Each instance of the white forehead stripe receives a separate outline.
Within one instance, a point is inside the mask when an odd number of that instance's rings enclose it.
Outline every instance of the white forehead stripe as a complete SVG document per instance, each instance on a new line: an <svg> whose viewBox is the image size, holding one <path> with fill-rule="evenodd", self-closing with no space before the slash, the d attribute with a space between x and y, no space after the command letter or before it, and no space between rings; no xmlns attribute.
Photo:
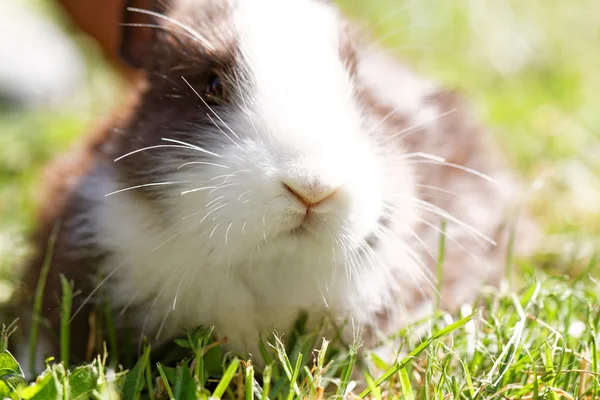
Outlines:
<svg viewBox="0 0 600 400"><path fill-rule="evenodd" d="M235 22L238 32L239 46L245 62L253 80L253 92L248 94L255 98L260 113L268 118L268 124L275 129L288 131L292 130L299 135L315 134L322 137L322 132L347 131L338 117L355 115L352 84L340 55L340 21L336 9L324 3L312 0L241 0L235 15ZM349 126L356 125L356 120L348 122Z"/></svg>

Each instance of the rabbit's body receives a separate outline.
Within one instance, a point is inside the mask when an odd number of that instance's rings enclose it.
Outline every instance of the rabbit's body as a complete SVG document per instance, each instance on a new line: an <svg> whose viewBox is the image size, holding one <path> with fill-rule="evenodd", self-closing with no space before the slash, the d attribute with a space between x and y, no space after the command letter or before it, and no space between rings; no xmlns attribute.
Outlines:
<svg viewBox="0 0 600 400"><path fill-rule="evenodd" d="M59 322L60 273L65 274L82 293L74 299L73 335L87 339L73 341L73 355L82 360L88 350L89 316L94 304L108 299L119 324L124 321L134 327L134 349L142 333L158 343L199 325L214 325L218 337L228 337L227 348L254 356L255 364L261 362L257 346L260 332L289 331L300 312L308 311L311 323L327 315L367 327L367 338L377 331L390 332L428 306L432 297L441 216L448 220L442 304L449 308L473 299L482 283L496 281L501 273L506 236L504 211L517 190L505 168L495 161L494 147L454 95L419 77L382 52L356 42L331 3L313 0L247 0L238 2L204 1L174 1L155 22L162 25L145 66L148 75L134 91L133 101L118 118L55 166L41 216L36 258L29 269L26 289L33 294L52 228L60 222L44 300L43 315L56 330ZM479 173L493 177L495 184Z"/></svg>

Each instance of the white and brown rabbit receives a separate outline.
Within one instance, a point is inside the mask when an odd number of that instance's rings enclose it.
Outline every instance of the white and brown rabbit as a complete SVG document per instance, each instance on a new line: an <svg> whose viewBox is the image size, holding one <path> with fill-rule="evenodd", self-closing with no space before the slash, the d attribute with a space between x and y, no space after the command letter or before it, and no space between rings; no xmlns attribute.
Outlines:
<svg viewBox="0 0 600 400"><path fill-rule="evenodd" d="M114 314L133 327L136 344L142 334L158 344L199 325L214 325L217 337L228 337L227 348L248 355L259 365L258 334L289 330L300 313L307 310L310 324L327 315L365 327L367 345L376 332L390 333L429 306L435 294L434 269L442 219L447 221L441 305L450 309L474 298L484 283L496 283L504 270L506 208L518 197L518 189L506 168L498 160L495 146L454 93L412 73L407 67L361 39L332 2L321 0L169 0L127 10L121 50L124 59L144 72L131 97L105 127L94 133L50 169L36 237L37 253L27 271L22 307L31 303L53 228L58 227L43 303L43 318L56 333L59 325L60 273L73 280L80 293L73 301L72 350L75 360L85 359L94 304L109 302ZM58 351L55 339L44 330L37 362Z"/></svg>

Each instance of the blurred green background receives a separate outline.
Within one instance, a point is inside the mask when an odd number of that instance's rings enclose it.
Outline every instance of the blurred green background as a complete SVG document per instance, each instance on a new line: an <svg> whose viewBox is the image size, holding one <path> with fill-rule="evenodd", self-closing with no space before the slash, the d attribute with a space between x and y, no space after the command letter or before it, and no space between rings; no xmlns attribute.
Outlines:
<svg viewBox="0 0 600 400"><path fill-rule="evenodd" d="M496 135L499 144L526 182L534 186L530 206L536 216L543 222L548 234L541 254L556 259L586 259L600 247L600 24L600 2L593 0L566 1L562 0L340 0L340 4L348 16L361 23L377 40L422 73L466 92L479 116ZM70 95L56 102L21 110L4 106L0 107L0 302L9 296L17 267L26 251L24 237L32 225L33 207L36 201L40 166L67 148L119 101L120 81L101 58L95 44L75 30L50 0L10 0L23 4L50 21L59 25L73 40L85 61L84 79ZM8 55L0 63L15 63L15 58Z"/></svg>

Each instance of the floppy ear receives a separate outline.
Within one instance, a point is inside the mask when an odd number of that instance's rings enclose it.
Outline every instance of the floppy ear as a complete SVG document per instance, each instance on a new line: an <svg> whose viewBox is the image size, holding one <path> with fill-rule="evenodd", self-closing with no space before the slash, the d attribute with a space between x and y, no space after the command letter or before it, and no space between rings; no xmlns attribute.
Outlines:
<svg viewBox="0 0 600 400"><path fill-rule="evenodd" d="M158 24L158 19L149 13L159 13L164 10L163 1L157 0L125 0L122 12L121 37L119 52L120 58L131 67L136 68L141 68L145 66L151 53L152 46L156 37L157 29L152 26Z"/></svg>

